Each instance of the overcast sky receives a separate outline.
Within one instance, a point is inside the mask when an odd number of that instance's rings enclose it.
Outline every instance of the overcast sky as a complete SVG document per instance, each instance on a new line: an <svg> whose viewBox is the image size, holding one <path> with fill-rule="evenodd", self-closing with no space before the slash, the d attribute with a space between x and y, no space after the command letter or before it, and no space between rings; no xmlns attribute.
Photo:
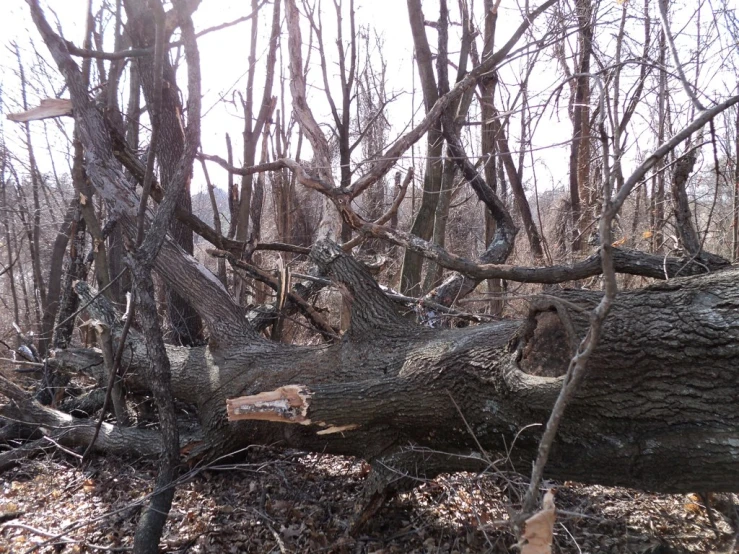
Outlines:
<svg viewBox="0 0 739 554"><path fill-rule="evenodd" d="M224 100L232 100L234 91L245 89L250 22L243 22L233 27L202 37L199 41L202 68L203 112L207 114L202 129L202 143L204 152L225 156L225 132L231 133L238 164L239 141L243 125L239 108ZM389 110L395 133L402 132L411 118L412 108L410 89L413 81L412 44L405 2L401 0L356 0L357 25L372 26L383 38L390 92L401 93ZM572 127L566 115L566 99L560 100L559 112L550 112L538 122L534 154L527 162L535 159L539 191L563 185L567 178L567 158ZM0 19L0 34L5 46L15 40L28 64L34 59L31 40L35 41L38 51L49 57L29 17L27 5L21 0L2 0L3 15ZM49 20L54 26L57 16L65 37L81 45L87 0L42 0ZM250 12L250 3L240 0L204 0L195 15L196 30L233 20ZM0 66L2 70L3 110L18 109L11 103L17 100L17 62L10 48L4 47L0 51ZM532 104L546 101L553 85L561 81L561 74L552 63L540 63L532 77ZM56 122L34 122L33 127L37 150L46 148L45 141L48 136L53 151L66 152L66 141L54 130ZM513 0L502 0L498 35L500 45L519 22L517 3ZM327 121L328 108L322 95L320 69L314 65L307 82L313 86L311 104L319 120ZM333 55L335 22L332 2L324 1L324 36L329 55ZM702 70L710 87L709 94L726 92L726 85L717 70L706 63ZM622 6L615 0L604 0L601 6L601 17L617 22ZM11 148L17 151L22 144L18 126L3 120L6 138ZM260 58L266 56L266 34L271 18L271 6L262 11L260 23L264 30L260 39ZM507 79L514 88L523 62L514 62L508 69ZM688 8L675 7L676 29L683 29ZM431 0L425 0L426 19L436 19L438 11ZM225 172L214 167L210 172L217 185L224 186ZM200 190L204 181L197 166L192 192ZM261 96L261 71L257 71L256 98ZM42 170L49 170L48 156L39 155ZM60 94L59 79L56 90L48 89L40 95ZM415 108L421 110L421 93L415 95ZM429 40L433 46L436 39L435 32L429 29ZM536 89L548 91L537 99ZM692 40L689 27L683 40ZM645 130L650 122L643 118L641 125ZM279 86L276 82L272 94L279 94ZM59 164L66 164L65 156L60 156ZM31 105L39 100L30 94ZM106 44L106 50L112 50L112 44ZM449 52L452 61L456 54ZM511 133L518 133L513 125ZM416 122L421 114L416 112Z"/></svg>
<svg viewBox="0 0 739 554"><path fill-rule="evenodd" d="M203 151L225 156L225 133L229 132L234 141L235 156L240 150L239 140L244 124L239 108L229 101L233 99L235 90L243 92L245 87L251 22L247 22L201 37L198 42L200 47L203 92L202 109L205 115L202 131ZM404 3L389 1L361 1L357 2L357 24L375 26L382 35L386 46L389 80L398 91L410 86L412 47ZM34 58L30 40L35 40L38 51L48 57L45 46L41 43L25 2L21 0L2 0L4 12L0 20L0 33L4 46L0 50L4 111L14 111L18 107L12 104L17 99L17 62L14 52L7 45L16 41L28 65ZM54 25L57 16L65 37L78 45L82 43L87 0L48 0L43 3L49 21ZM250 3L237 0L204 0L195 14L194 20L197 31L241 17L251 12ZM271 7L267 6L261 12L260 25L264 30L260 39L257 67L266 55L268 27L271 21ZM21 146L20 126L2 121L10 148ZM324 19L325 33L330 55L333 50L335 21L330 12ZM53 134L54 123L33 122L34 138L45 130ZM214 167L210 172L213 179L223 187L223 174ZM260 98L262 71L257 70L255 98ZM204 182L197 167L193 192L197 192ZM319 119L328 108L319 98L316 106ZM403 104L406 113L410 112L410 98L400 97L396 103ZM308 83L320 82L320 71L316 67ZM33 105L39 98L29 90L29 103ZM279 84L275 82L272 94L279 95ZM42 153L39 163L44 165L45 161ZM112 50L112 44L106 44L106 50Z"/></svg>

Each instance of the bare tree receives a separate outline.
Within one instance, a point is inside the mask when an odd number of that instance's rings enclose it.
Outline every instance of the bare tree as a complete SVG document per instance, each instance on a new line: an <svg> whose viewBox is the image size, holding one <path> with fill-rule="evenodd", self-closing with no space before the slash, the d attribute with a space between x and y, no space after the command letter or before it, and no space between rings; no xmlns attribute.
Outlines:
<svg viewBox="0 0 739 554"><path fill-rule="evenodd" d="M487 103L495 77L523 53L555 46L563 29L547 22L558 0L548 0L526 12L498 45L489 44L472 65L471 14L463 15L465 45L455 84L448 83L448 12L441 1L436 75L420 2L409 0L409 13L425 101L425 114L345 180L334 177L331 142L309 101L300 14L296 0L285 0L291 96L300 154L302 137L310 146L312 161L289 158L289 123L282 103L269 141L267 116L262 127L260 163L234 165L233 160L203 154L200 158L264 185L270 184L279 208L278 238L292 237L293 184L329 207L312 247L229 238L191 214L178 198L187 190L200 139L200 82L198 49L191 16L198 2L140 4L125 0L131 26L152 27L153 41L133 43L153 126L150 151L143 162L132 151L121 130L90 97L88 83L73 56L134 56L128 47L120 54L74 48L53 30L36 0L28 0L33 20L69 91L87 178L126 239L139 328L122 319L108 300L81 280L73 286L88 314L111 330L108 354L85 348L60 348L45 362L62 372L89 368L115 378L117 362L128 366L124 381L130 396L153 394L160 415L159 429L142 429L72 417L62 410L42 406L9 380L0 377L0 393L13 401L0 406L2 417L30 425L62 444L97 451L162 457L152 502L142 516L134 543L137 552L156 552L182 456L194 463L232 454L247 445L276 443L306 450L360 456L374 465L365 490L367 503L354 531L389 497L418 479L447 471L480 470L505 464L535 468L522 511L535 507L542 477L637 487L656 491L737 490L735 398L739 332L737 269L707 252L695 226L685 183L693 168L683 158L670 168L678 205L687 199L688 211L675 219L679 226L690 220L695 236L680 235L688 251L681 258L617 248L612 231L623 207L643 181L683 144L739 102L739 96L718 97L671 132L666 118L664 141L638 160L620 150L632 100L639 104L638 82L623 113L620 101L599 86L595 116L579 123L578 158L587 149L587 180L580 166L571 169L598 194L600 246L592 256L567 264L519 266L508 264L518 230L502 194L499 166L505 167L523 225L526 196L521 153L516 166L506 142L512 131L504 113L491 111L481 163L461 130L475 89ZM409 231L390 223L413 174L406 174L390 209L375 219L361 215L353 203L389 175L414 144L426 140L429 154L424 193L429 200L436 186L430 174L449 164L447 177L457 175L494 222L495 232L475 262L421 235L418 216ZM477 317L448 308L486 278L552 285L601 275L605 290L551 290L531 297L524 316L458 329L433 329L404 318L400 311L416 305L475 322ZM386 242L448 270L449 276L428 296L415 298L382 289L368 267L350 256L356 237L339 245L338 216L358 237ZM276 292L277 304L246 311L218 278L181 247L171 222L175 219L213 243L213 254L229 261L235 274L259 281ZM201 316L210 335L206 346L165 346L157 314L152 275L154 271ZM187 124L178 131L179 155L174 157L171 144L158 145L170 132L163 83L170 78L166 51L173 29L180 28L187 67ZM247 249L308 255L317 270L292 287L284 266L278 275L243 258ZM349 309L349 324L342 338L325 320L311 295L325 286L338 289ZM327 341L322 347L282 344L281 318L290 309ZM193 438L176 426L174 398L197 407L201 433ZM590 110L592 83L601 83L580 58L578 70L549 92L587 75L580 96ZM617 291L619 273L667 281L642 289ZM529 99L523 99L521 144L530 131ZM593 14L575 13L578 29L599 24ZM154 156L171 166L154 179ZM446 215L436 205L424 208L431 219ZM494 172L483 166L493 154L501 161ZM151 9L149 23L135 7ZM332 123L345 122L337 107ZM268 325L276 341L261 336Z"/></svg>
<svg viewBox="0 0 739 554"><path fill-rule="evenodd" d="M433 225L441 187L443 172L443 159L444 143L440 121L436 120L431 127L427 136L426 165L423 177L423 192L420 205L411 228L411 233L425 240L431 239L433 235ZM408 11L414 44L416 62L420 79L427 114L437 102L439 95L439 86L433 70L433 60L425 29L425 19L420 0L408 0ZM418 294L421 282L423 263L423 258L414 252L406 250L401 277L400 289L404 294L413 293ZM440 41L445 39L440 34Z"/></svg>

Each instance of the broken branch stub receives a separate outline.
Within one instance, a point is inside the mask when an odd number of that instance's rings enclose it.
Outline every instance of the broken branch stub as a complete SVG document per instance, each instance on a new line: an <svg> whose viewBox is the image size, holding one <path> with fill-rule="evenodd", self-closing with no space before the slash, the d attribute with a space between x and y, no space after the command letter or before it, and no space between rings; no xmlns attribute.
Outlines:
<svg viewBox="0 0 739 554"><path fill-rule="evenodd" d="M7 119L11 121L24 123L28 122L63 116L71 116L73 107L71 99L50 98L40 100L39 106L30 109L22 112L7 114Z"/></svg>
<svg viewBox="0 0 739 554"><path fill-rule="evenodd" d="M228 421L251 420L271 421L286 423L297 423L308 426L312 422L307 416L312 393L307 387L300 385L287 385L272 391L264 392L254 395L239 397L226 400Z"/></svg>

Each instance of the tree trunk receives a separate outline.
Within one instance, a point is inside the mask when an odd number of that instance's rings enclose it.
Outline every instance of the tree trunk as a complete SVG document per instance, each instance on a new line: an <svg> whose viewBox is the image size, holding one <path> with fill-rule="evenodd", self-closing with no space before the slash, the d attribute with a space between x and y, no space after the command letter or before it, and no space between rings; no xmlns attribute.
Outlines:
<svg viewBox="0 0 739 554"><path fill-rule="evenodd" d="M160 182L165 190L171 183L178 170L178 166L185 146L184 139L182 116L183 111L176 82L175 71L165 55L163 80L166 84L162 87L159 126L160 138L157 142L156 151L150 154L156 155L159 163ZM174 342L185 346L199 343L202 339L203 328L201 319L191 305L171 288L167 288L167 312L174 335ZM142 0L126 0L125 5L129 20L128 30L135 48L153 47L155 39L155 27L151 9L164 9L157 1L148 5ZM136 62L142 90L150 108L155 96L154 56L140 57ZM193 232L181 222L174 220L169 231L178 245L189 254L193 254ZM178 207L188 213L192 212L190 189L191 175L187 175L185 190L178 200Z"/></svg>
<svg viewBox="0 0 739 554"><path fill-rule="evenodd" d="M456 172L456 166L451 160L447 159L444 164L441 183L434 221L432 239L435 244L443 248L446 246L446 234L450 208L452 191L454 186L454 179ZM432 262L427 264L427 270L423 290L429 291L441 283L443 274L443 267Z"/></svg>
<svg viewBox="0 0 739 554"><path fill-rule="evenodd" d="M174 394L181 400L198 404L205 442L195 450L212 458L251 444L278 444L314 451L359 456L371 460L379 458L406 471L423 458L428 462L415 467L415 475L486 467L489 460L501 459L501 467L527 468L535 455L542 428L560 388L573 347L587 328L590 309L600 300L600 292L566 291L533 300L530 316L525 321L505 321L471 328L439 331L417 327L402 318L363 267L330 243L318 243L311 256L352 294L352 323L346 339L327 348L277 345L266 340L220 347L168 348ZM679 279L619 295L606 322L603 337L591 358L589 373L567 411L547 467L548 477L677 493L694 490L739 491L735 448L739 418L736 411L739 326L739 269L735 268L703 276ZM132 332L124 363L132 365L126 380L129 391L146 389L142 368L149 364L142 338ZM72 367L90 363L89 354L69 350L57 352L56 360ZM292 403L237 398L273 390ZM100 298L90 307L98 318L112 317ZM230 419L268 419L227 423L226 402L231 397ZM79 284L84 300L92 294ZM114 336L121 326L113 320Z"/></svg>
<svg viewBox="0 0 739 554"><path fill-rule="evenodd" d="M430 240L433 234L434 222L442 181L443 163L442 157L444 143L440 122L430 127L427 138L427 156L423 182L423 189L421 203L411 228L411 233L425 240ZM408 0L408 11L414 42L416 60L423 90L425 106L427 113L438 99L437 83L433 72L432 57L425 31L424 16L420 0ZM401 276L400 289L403 294L416 295L420 293L420 289L424 258L413 251L405 250Z"/></svg>
<svg viewBox="0 0 739 554"><path fill-rule="evenodd" d="M37 304L36 309L37 321L40 325L39 331L43 330L41 313L43 313L43 320L48 320L47 313L47 301L46 290L41 267L42 263L40 248L41 214L39 195L40 182L42 178L37 166L34 151L30 130L30 124L26 121L23 125L25 134L26 146L28 153L28 167L30 178L33 202L33 208L29 209L28 203L25 198L24 185L17 177L18 197L22 208L19 213L24 225L29 243L34 291ZM23 109L28 111L27 92L27 84L24 67L17 44L15 50L18 65L21 88L21 96ZM48 339L39 345L45 350Z"/></svg>
<svg viewBox="0 0 739 554"><path fill-rule="evenodd" d="M735 262L739 261L739 108L736 109L735 130L735 147L734 170L734 175L732 217L732 261Z"/></svg>
<svg viewBox="0 0 739 554"><path fill-rule="evenodd" d="M579 36L578 40L579 54L576 69L575 83L571 105L571 113L573 125L573 136L570 154L569 178L573 223L573 251L579 251L582 247L582 236L590 226L592 219L591 209L590 178L590 65L593 48L593 34L592 15L593 5L590 0L577 0L575 9L579 28Z"/></svg>
<svg viewBox="0 0 739 554"><path fill-rule="evenodd" d="M244 121L243 140L243 161L244 167L254 166L257 154L257 149L260 137L263 139L262 152L266 150L266 133L262 136L264 130L268 129L276 103L276 97L272 97L272 90L276 60L276 49L279 41L280 1L274 2L272 25L265 71L265 83L259 111L255 115L254 102L254 80L257 69L256 61L257 49L259 4L256 0L252 0L251 4L253 13L249 52L249 65L245 98L241 96ZM244 175L242 179L238 204L238 215L234 229L236 241L258 241L260 232L262 203L263 199L263 183L259 180L263 176ZM242 280L237 280L234 287L236 296L244 306L250 302Z"/></svg>
<svg viewBox="0 0 739 554"><path fill-rule="evenodd" d="M519 176L519 172L512 157L504 128L496 111L494 111L495 116L492 120L492 124L497 140L497 148L510 183L511 191L514 198L523 222L533 257L538 260L542 260L544 256L539 232L534 221L529 202L526 196L523 184Z"/></svg>
<svg viewBox="0 0 739 554"><path fill-rule="evenodd" d="M665 161L661 160L654 170L654 175L652 179L652 203L651 220L653 235L652 240L653 252L661 252L664 248L663 232L665 224ZM657 144L663 144L666 133L666 122L667 96L669 92L667 88L667 72L665 68L667 47L664 31L661 29L659 43L659 66L658 113Z"/></svg>
<svg viewBox="0 0 739 554"><path fill-rule="evenodd" d="M78 309L78 297L71 288L76 280L87 280L87 267L85 262L86 224L78 205L72 221L69 237L70 246L68 250L68 256L65 260L59 305L52 341L53 348L65 348L71 344L75 321L73 315Z"/></svg>
<svg viewBox="0 0 739 554"><path fill-rule="evenodd" d="M11 227L14 229L13 218L8 216L2 218L2 223L4 230L4 238L6 246L7 260L8 285L10 289L13 305L13 322L20 324L18 296L16 286L15 271L14 266L20 255L20 251L16 253L16 259L13 258L13 250L16 242L12 240ZM5 214L10 214L7 193L8 184L6 179L7 153L3 144L0 163L0 210Z"/></svg>
<svg viewBox="0 0 739 554"><path fill-rule="evenodd" d="M54 325L60 306L64 256L75 217L79 210L79 201L74 197L68 207L63 221L53 243L49 265L47 297L47 304L42 319L41 335L39 339L38 349L42 356L46 354L51 343L54 330Z"/></svg>
<svg viewBox="0 0 739 554"><path fill-rule="evenodd" d="M436 330L418 326L398 315L396 307L363 266L330 241L318 241L311 251L312 261L343 290L352 307L348 333L332 345L292 346L263 339L217 278L163 233L174 208L173 195L166 194L148 235L160 250L152 262L169 287L192 303L211 331L209 345L189 348L163 345L157 329L151 282L139 266L131 267L147 308L143 334L131 329L123 353L127 388L131 393L155 391L162 411L170 378L172 395L197 407L202 431L201 441L189 445L190 459L215 458L253 444L280 444L311 451L353 455L375 460L412 477L462 469L526 468L536 455L543 423L548 418L572 354L590 323L591 310L602 294L586 290L562 291L530 299L531 312L524 321L513 320L455 330ZM553 478L666 491L739 490L737 387L739 367L739 269L735 268L690 278L675 278L643 290L623 292L616 298L589 363L588 372L567 409L549 457L548 474ZM412 237L360 219L351 209L348 195L337 191L327 165L320 166L316 177L292 160L288 165L303 184L324 193L351 226L373 236L392 240L466 274L444 290L462 290L485 278L515 276L521 282L560 282L601 270L597 256L571 267L519 268L503 265L511 250L516 231L507 210L467 158L448 115L443 118L442 132L459 170L496 220L496 235L482 260L488 265L472 263ZM36 2L30 1L31 15L66 81L85 150L87 174L128 238L136 234L139 201L117 168L109 129L70 57L67 44L52 30ZM290 0L288 14L294 108L318 161L328 159L328 143L306 104L297 6ZM73 423L62 414L23 400L23 393L0 377L0 390L24 408L4 407L18 419L40 421L39 433L64 428L55 438L64 444L89 438L88 423ZM100 449L121 450L116 437L129 437L131 454L159 453L166 444L170 469L177 461L173 407L171 402L161 425L170 430L163 441L156 431L103 427ZM613 250L613 267L648 276L710 270L714 263L692 263ZM622 190L627 190L683 138L739 99L735 97L707 111L639 166ZM92 316L110 326L114 340L120 340L122 325L107 301L80 282L76 287ZM102 367L97 352L68 348L56 352L53 362L71 369ZM406 151L462 92L444 97L420 126L389 153ZM484 60L463 82L468 89L487 67ZM174 182L183 187L187 163ZM200 140L188 140L192 157ZM194 84L189 98L201 98ZM185 35L194 37L191 22Z"/></svg>
<svg viewBox="0 0 739 554"><path fill-rule="evenodd" d="M482 125L481 130L481 156L486 157L484 168L485 180L495 193L505 202L504 195L500 194L498 186L498 169L500 165L497 160L496 135L493 119L497 116L494 104L497 81L497 77L494 75L480 80L478 86L480 93L480 105ZM496 24L498 12L495 8L492 0L485 0L485 27L483 57L491 54L494 50ZM503 309L503 301L500 296L502 291L502 281L498 279L488 279L487 284L488 293L496 295L490 299L490 312L495 315L502 315ZM492 241L495 231L495 221L486 210L485 225L485 239L487 245Z"/></svg>
<svg viewBox="0 0 739 554"><path fill-rule="evenodd" d="M676 226L681 246L689 255L698 256L701 250L702 244L693 222L686 187L696 161L696 153L691 151L675 163L671 177L671 188L675 212Z"/></svg>

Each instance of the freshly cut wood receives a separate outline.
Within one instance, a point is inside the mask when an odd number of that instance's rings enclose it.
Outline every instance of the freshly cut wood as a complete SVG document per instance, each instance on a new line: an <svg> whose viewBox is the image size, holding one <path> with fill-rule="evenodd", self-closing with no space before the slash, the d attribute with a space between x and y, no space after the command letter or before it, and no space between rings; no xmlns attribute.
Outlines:
<svg viewBox="0 0 739 554"><path fill-rule="evenodd" d="M248 420L246 419L292 423L300 423L307 426L312 422L304 416L309 406L310 394L307 388L294 385L288 385L269 392L226 400L229 421Z"/></svg>
<svg viewBox="0 0 739 554"><path fill-rule="evenodd" d="M23 112L13 113L7 115L7 119L16 122L27 122L63 116L72 116L72 101L69 99L59 99L53 98L51 99L42 99L37 107L28 110Z"/></svg>
<svg viewBox="0 0 739 554"><path fill-rule="evenodd" d="M166 348L173 396L196 406L203 440L189 452L190 458L217 458L256 444L283 445L308 451L352 455L371 461L396 483L458 470L527 471L536 457L542 433L575 348L589 328L591 313L603 294L586 290L551 291L530 301L528 317L457 329L430 329L405 319L366 268L330 240L316 241L309 256L327 278L341 286L351 314L345 336L330 345L292 346L265 339L254 327L217 277L168 237L164 228L148 232L164 240L152 267L168 285L199 313L211 334L207 346ZM670 492L739 490L739 268L718 269L727 263L684 265L678 262L620 251L613 256L616 270L670 279L647 288L619 293L604 324L600 341L589 359L588 372L565 411L545 469L549 478ZM316 176L293 160L282 161L303 185L329 197L346 222L360 233L396 242L472 279L515 278L520 281L560 282L601 272L597 256L571 267L527 268L476 264L398 230L364 221L351 207L351 199L381 178L396 162L482 74L503 63L532 20L556 2L547 0L519 26L510 40L436 101L421 122L397 140L348 191L335 187L323 168ZM124 234L135 238L139 197L131 188L114 155L114 143L104 116L92 101L63 40L49 26L36 2L29 2L34 21L68 85L90 180ZM736 95L699 113L694 120L643 160L613 200L619 204L657 162L739 99ZM130 331L123 351L127 390L132 394L148 392L151 356L142 334ZM120 340L123 324L108 302L80 282L75 286L91 317L109 325L114 343ZM131 429L124 440L110 428L111 448L128 441L130 452L159 452L158 434ZM89 350L57 350L52 362L73 371L100 365L100 354ZM463 173L490 211L496 200L467 167ZM27 419L69 423L46 409L25 411ZM252 418L228 421L228 399L233 409ZM91 435L76 422L76 435L59 437L66 441ZM671 278L682 271L693 271L693 277ZM166 194L160 206L175 208ZM270 421L250 420L268 413Z"/></svg>

